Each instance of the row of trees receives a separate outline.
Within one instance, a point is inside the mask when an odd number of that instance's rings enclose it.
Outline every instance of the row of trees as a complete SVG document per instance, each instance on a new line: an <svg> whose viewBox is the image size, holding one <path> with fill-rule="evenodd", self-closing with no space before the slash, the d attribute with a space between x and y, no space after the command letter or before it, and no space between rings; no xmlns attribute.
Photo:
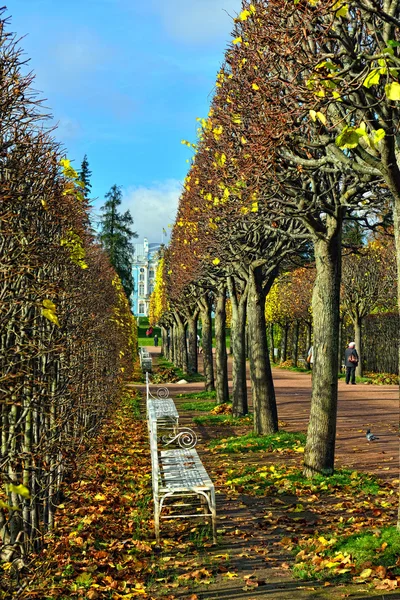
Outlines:
<svg viewBox="0 0 400 600"><path fill-rule="evenodd" d="M234 38L227 51L208 118L200 120L199 139L181 199L169 249L165 253L157 300L153 302L154 318L171 331L166 351L184 368L195 369L193 343L194 321L202 316L206 386L213 386L210 325L211 304L215 305L216 335L216 384L219 401L226 399L226 357L223 343L224 303L228 289L232 306L233 384L233 409L236 415L247 412L244 341L247 316L255 432L263 434L275 432L278 427L276 402L266 342L265 300L280 271L287 271L314 261L315 273L312 295L314 366L310 417L304 460L305 475L333 473L335 451L343 227L357 222L376 230L392 223L396 244L397 268L400 261L400 175L397 163L400 85L398 81L400 6L397 2L379 0L372 5L361 0L352 3L302 0L291 3L259 0L243 2L242 11L235 20ZM185 350L184 323L189 329L189 355ZM355 306L351 299L348 311Z"/></svg>
<svg viewBox="0 0 400 600"><path fill-rule="evenodd" d="M365 318L372 313L384 313L396 311L397 301L395 251L393 237L385 232L385 235L376 235L365 244L360 241L355 248L345 251L342 261L342 271L340 305L340 320L343 325L352 324L353 332L350 336L355 340L360 359L357 369L357 376L363 376L363 346L362 325ZM280 357L283 362L290 356L296 367L299 355L298 348L299 328L306 329L305 344L306 353L311 344L312 320L312 311L311 300L316 274L314 265L308 265L280 275L275 282L267 298L266 309L266 320L269 327L271 359L273 360L274 336L274 326L279 325L281 345ZM339 336L339 361L342 362L346 340ZM293 330L292 349L288 349L288 337L289 327Z"/></svg>
<svg viewBox="0 0 400 600"><path fill-rule="evenodd" d="M91 437L95 434L118 396L124 377L130 376L137 343L129 305L120 280L107 256L91 232L85 182L82 182L45 126L46 115L31 86L33 77L24 75L25 60L14 36L7 32L7 24L2 10L0 24L0 63L2 76L0 88L0 183L2 200L0 206L0 326L1 473L0 512L1 558L9 562L18 549L23 553L40 546L43 533L52 527L61 489Z"/></svg>

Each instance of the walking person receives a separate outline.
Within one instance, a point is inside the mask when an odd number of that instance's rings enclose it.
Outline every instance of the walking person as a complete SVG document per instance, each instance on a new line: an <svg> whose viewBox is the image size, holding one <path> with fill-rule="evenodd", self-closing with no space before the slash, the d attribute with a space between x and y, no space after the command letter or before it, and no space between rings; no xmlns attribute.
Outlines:
<svg viewBox="0 0 400 600"><path fill-rule="evenodd" d="M355 376L355 371L358 364L359 358L357 351L355 347L355 342L350 342L347 347L345 351L345 356L346 378L346 384L352 383L352 385L356 385Z"/></svg>
<svg viewBox="0 0 400 600"><path fill-rule="evenodd" d="M157 348L158 344L158 336L156 333L154 336L154 344Z"/></svg>

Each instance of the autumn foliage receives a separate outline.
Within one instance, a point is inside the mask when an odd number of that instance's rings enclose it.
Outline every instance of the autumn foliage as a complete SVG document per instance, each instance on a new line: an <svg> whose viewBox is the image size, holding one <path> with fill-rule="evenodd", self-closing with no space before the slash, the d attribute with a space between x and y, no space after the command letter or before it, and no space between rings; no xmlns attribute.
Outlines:
<svg viewBox="0 0 400 600"><path fill-rule="evenodd" d="M31 88L32 76L22 76L23 56L14 37L5 31L6 24L3 19L0 23L0 63L3 76L0 91L0 126L1 136L0 181L2 201L0 205L0 320L1 324L0 391L2 418L0 525L2 543L1 557L8 565L17 556L41 545L43 533L52 528L63 485L73 472L90 439L95 435L119 394L123 380L130 375L133 356L136 352L136 335L128 303L119 279L102 250L94 240L89 224L88 207L77 174L54 140L43 128L44 110Z"/></svg>

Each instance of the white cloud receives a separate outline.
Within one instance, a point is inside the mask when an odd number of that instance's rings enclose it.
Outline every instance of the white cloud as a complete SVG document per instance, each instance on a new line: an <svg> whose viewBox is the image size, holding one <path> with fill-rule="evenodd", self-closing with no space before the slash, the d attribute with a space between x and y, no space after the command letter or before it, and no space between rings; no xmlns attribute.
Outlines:
<svg viewBox="0 0 400 600"><path fill-rule="evenodd" d="M185 43L198 44L226 38L233 25L232 20L241 10L241 0L151 0L151 6L160 16L166 30L173 38Z"/></svg>
<svg viewBox="0 0 400 600"><path fill-rule="evenodd" d="M171 229L167 226L173 223L175 219L178 205L178 201L182 191L182 184L177 180L172 179L161 182L157 182L148 187L144 186L129 188L125 191L122 202L121 210L125 211L129 209L134 219L134 229L138 234L137 242L141 243L144 237L148 238L149 242L160 242L163 228L167 231L167 240L164 236L164 242L169 240Z"/></svg>

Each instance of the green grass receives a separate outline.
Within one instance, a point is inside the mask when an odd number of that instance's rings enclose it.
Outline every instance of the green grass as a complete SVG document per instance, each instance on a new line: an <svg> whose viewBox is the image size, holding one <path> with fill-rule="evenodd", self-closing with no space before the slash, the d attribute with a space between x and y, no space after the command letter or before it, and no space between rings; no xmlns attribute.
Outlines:
<svg viewBox="0 0 400 600"><path fill-rule="evenodd" d="M361 532L345 537L339 539L335 545L328 548L327 555L329 556L339 552L350 554L357 566L361 566L367 562L373 565L382 565L387 567L395 565L400 555L400 532L394 527L389 527L373 532L370 530ZM397 566L397 573L400 573L400 566Z"/></svg>
<svg viewBox="0 0 400 600"><path fill-rule="evenodd" d="M292 493L297 494L301 491L317 494L327 494L345 490L351 495L378 495L381 491L380 484L374 476L344 469L336 472L331 476L317 475L311 479L305 478L300 468L294 466L286 467L265 466L261 467L249 466L244 466L228 470L226 485L230 486L233 491L244 490L248 493L255 495L263 495L268 492L277 493Z"/></svg>
<svg viewBox="0 0 400 600"><path fill-rule="evenodd" d="M210 412L216 406L215 402L203 402L199 401L201 402L187 402L182 404L182 409L185 410L192 412L194 411L205 412Z"/></svg>
<svg viewBox="0 0 400 600"><path fill-rule="evenodd" d="M278 368L285 370L301 373L311 374L311 370L304 367L297 366L297 367L293 366L289 366L284 364L279 363L275 363L271 362L271 367Z"/></svg>
<svg viewBox="0 0 400 600"><path fill-rule="evenodd" d="M244 435L214 440L210 442L209 447L224 453L236 453L262 451L274 451L300 448L304 446L306 439L305 434L296 432L296 433L281 431L275 434L261 436L252 432ZM214 415L217 417L226 417L230 415ZM242 417L238 424L244 424L244 420ZM248 421L252 423L252 417L247 417Z"/></svg>
<svg viewBox="0 0 400 600"><path fill-rule="evenodd" d="M253 425L253 417L248 415L244 417L235 417L230 414L210 414L204 416L194 417L193 420L196 424L201 425L230 425L234 426L247 425Z"/></svg>
<svg viewBox="0 0 400 600"><path fill-rule="evenodd" d="M139 391L135 390L128 390L130 391L125 391L122 397L122 401L130 407L134 417L137 419L141 419L140 405L140 401L141 395Z"/></svg>
<svg viewBox="0 0 400 600"><path fill-rule="evenodd" d="M216 391L202 391L200 392L183 393L175 395L178 398L191 399L196 400L198 399L203 400L212 399L216 400Z"/></svg>
<svg viewBox="0 0 400 600"><path fill-rule="evenodd" d="M400 575L400 567L397 563L400 552L400 532L393 526L372 531L369 529L341 537L321 548L320 539L307 540L305 554L301 553L301 561L294 565L293 574L301 579L315 578L325 580L348 580L364 573L360 580L364 581L370 577L374 577L373 567L384 567L390 569L394 575ZM340 572L341 559L335 561L339 556L345 557L343 573ZM315 564L319 564L324 568L315 569ZM353 568L346 568L350 562Z"/></svg>

